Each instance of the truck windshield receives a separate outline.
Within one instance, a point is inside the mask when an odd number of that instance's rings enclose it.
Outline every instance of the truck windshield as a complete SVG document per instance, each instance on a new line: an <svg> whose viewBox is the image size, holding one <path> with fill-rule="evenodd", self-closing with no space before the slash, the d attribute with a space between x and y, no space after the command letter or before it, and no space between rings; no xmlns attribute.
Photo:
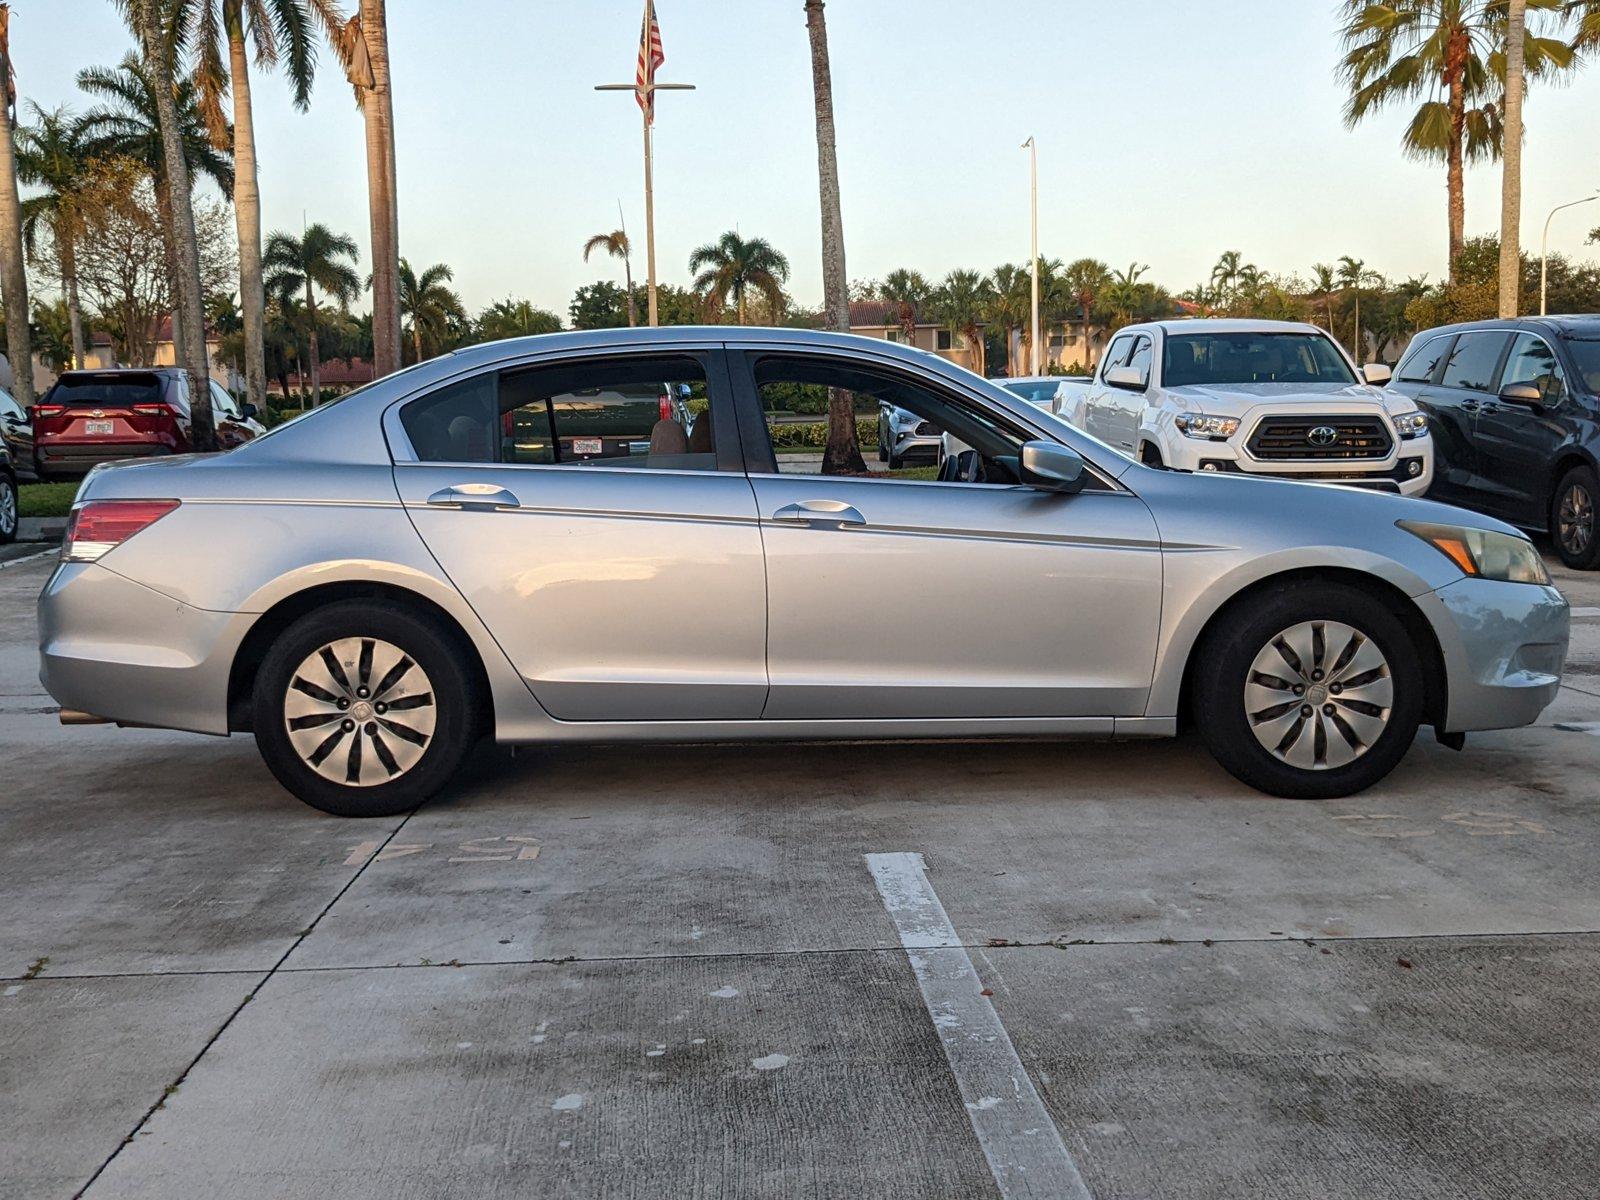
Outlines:
<svg viewBox="0 0 1600 1200"><path fill-rule="evenodd" d="M1220 333L1174 334L1167 337L1163 354L1163 383L1166 387L1272 383L1353 385L1357 380L1345 360L1328 338L1313 333Z"/></svg>

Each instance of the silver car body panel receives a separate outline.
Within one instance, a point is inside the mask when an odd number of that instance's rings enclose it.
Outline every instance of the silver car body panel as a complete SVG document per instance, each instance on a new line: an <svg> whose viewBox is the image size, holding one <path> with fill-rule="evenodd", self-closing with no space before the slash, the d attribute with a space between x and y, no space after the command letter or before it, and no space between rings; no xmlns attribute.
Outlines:
<svg viewBox="0 0 1600 1200"><path fill-rule="evenodd" d="M79 499L179 497L181 506L93 565L63 564L40 596L42 680L61 705L128 722L223 734L233 656L261 614L315 586L373 583L425 598L461 627L484 664L500 741L835 737L1159 735L1174 731L1189 657L1208 622L1243 589L1289 572L1342 570L1381 580L1413 603L1432 629L1449 679L1442 728L1453 731L1527 724L1554 696L1567 643L1567 607L1553 589L1464 578L1445 556L1394 524L1402 517L1511 531L1496 520L1440 505L1328 486L1155 471L1137 465L1035 406L935 356L874 340L798 331L661 329L552 335L476 347L413 367L223 456L148 461L94 471ZM478 371L540 360L711 345L852 357L920 374L1036 435L1077 449L1099 482L1069 497L1018 487L805 476L416 462L397 415L403 402ZM425 500L435 489L494 477L524 506L507 512L439 510ZM774 517L789 502L839 499L863 511L865 525L787 524Z"/></svg>

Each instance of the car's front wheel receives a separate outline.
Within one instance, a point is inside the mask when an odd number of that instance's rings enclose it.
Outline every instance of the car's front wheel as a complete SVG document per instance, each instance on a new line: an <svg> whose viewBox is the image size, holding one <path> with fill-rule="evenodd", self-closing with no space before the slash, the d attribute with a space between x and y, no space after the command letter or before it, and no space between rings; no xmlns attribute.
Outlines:
<svg viewBox="0 0 1600 1200"><path fill-rule="evenodd" d="M10 543L16 538L19 525L19 504L17 484L14 476L4 470L0 470L0 544Z"/></svg>
<svg viewBox="0 0 1600 1200"><path fill-rule="evenodd" d="M1424 680L1418 656L1403 624L1383 603L1363 591L1338 584L1295 583L1273 590L1225 615L1200 648L1195 666L1194 715L1200 734L1217 761L1238 779L1269 794L1292 798L1330 798L1354 794L1376 783L1392 770L1413 742L1424 709Z"/></svg>
<svg viewBox="0 0 1600 1200"><path fill-rule="evenodd" d="M313 807L339 816L366 817L389 816L411 809L444 787L475 741L481 725L472 678L463 667L461 651L434 622L396 604L352 601L334 604L302 616L280 635L262 662L255 681L252 721L258 746L270 770L287 789Z"/></svg>
<svg viewBox="0 0 1600 1200"><path fill-rule="evenodd" d="M1575 569L1592 570L1600 566L1600 539L1597 528L1596 500L1600 495L1600 488L1595 471L1586 465L1569 470L1559 482L1553 497L1550 530L1558 553L1564 564Z"/></svg>

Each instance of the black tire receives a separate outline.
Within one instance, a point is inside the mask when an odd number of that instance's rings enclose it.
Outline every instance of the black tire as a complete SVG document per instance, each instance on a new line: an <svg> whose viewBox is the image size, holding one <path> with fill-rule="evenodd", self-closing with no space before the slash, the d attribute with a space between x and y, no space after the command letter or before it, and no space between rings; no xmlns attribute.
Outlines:
<svg viewBox="0 0 1600 1200"><path fill-rule="evenodd" d="M18 487L15 475L6 470L0 470L0 544L7 544L13 542L17 536L19 524L19 498Z"/></svg>
<svg viewBox="0 0 1600 1200"><path fill-rule="evenodd" d="M888 458L886 446L886 441L880 428L879 439L877 449L877 458L879 462L886 462Z"/></svg>
<svg viewBox="0 0 1600 1200"><path fill-rule="evenodd" d="M1578 466L1568 471L1559 482L1552 497L1549 530L1557 552L1563 563L1572 569L1593 570L1600 568L1600 527L1596 506L1600 501L1600 480L1589 466Z"/></svg>
<svg viewBox="0 0 1600 1200"><path fill-rule="evenodd" d="M904 457L894 454L892 451L887 454L887 460L888 466L891 471L901 469L904 465Z"/></svg>
<svg viewBox="0 0 1600 1200"><path fill-rule="evenodd" d="M406 812L436 794L448 782L478 738L483 727L481 701L461 647L432 620L393 602L356 600L334 603L299 618L275 640L254 679L252 723L258 747L271 772L287 790L313 807L333 815L349 817L384 817ZM336 782L312 767L291 740L286 709L298 668L322 648L344 639L377 639L401 651L424 673L432 699L433 730L420 758L392 780L362 786ZM393 739L393 719L384 726ZM332 751L326 757L330 764L340 756ZM376 732L369 722L364 731ZM336 724L328 724L330 738ZM352 740L361 741L359 729Z"/></svg>
<svg viewBox="0 0 1600 1200"><path fill-rule="evenodd" d="M1360 792L1387 776L1411 746L1424 713L1424 676L1418 653L1402 622L1381 602L1360 589L1337 583L1295 582L1269 590L1231 608L1208 632L1194 662L1193 712L1200 735L1219 764L1244 783L1271 795L1299 799L1336 798ZM1384 657L1393 693L1382 732L1348 764L1310 768L1296 766L1262 744L1246 706L1246 686L1257 658L1279 635L1304 622L1345 624L1365 636ZM1324 666L1335 667L1343 647L1331 646L1324 650ZM1321 721L1313 709L1313 721L1334 730L1336 720ZM1306 712L1300 701L1290 699L1300 715ZM1296 711L1285 711L1282 716L1293 722ZM1315 728L1305 732L1315 742Z"/></svg>

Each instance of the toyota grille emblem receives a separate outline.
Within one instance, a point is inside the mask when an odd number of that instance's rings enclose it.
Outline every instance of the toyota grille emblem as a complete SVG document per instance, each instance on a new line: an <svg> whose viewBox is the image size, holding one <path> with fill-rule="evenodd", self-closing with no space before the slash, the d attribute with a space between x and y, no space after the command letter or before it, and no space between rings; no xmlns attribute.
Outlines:
<svg viewBox="0 0 1600 1200"><path fill-rule="evenodd" d="M1337 442L1339 436L1338 431L1335 427L1323 425L1311 428L1306 435L1307 440L1310 444L1321 447L1330 446Z"/></svg>

